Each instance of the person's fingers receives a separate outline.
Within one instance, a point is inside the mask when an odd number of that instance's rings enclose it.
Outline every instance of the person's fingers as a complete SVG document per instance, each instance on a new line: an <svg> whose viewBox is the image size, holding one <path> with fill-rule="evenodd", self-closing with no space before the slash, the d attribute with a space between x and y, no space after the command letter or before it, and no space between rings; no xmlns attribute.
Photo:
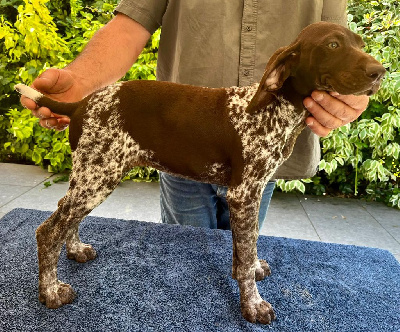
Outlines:
<svg viewBox="0 0 400 332"><path fill-rule="evenodd" d="M40 118L49 118L54 117L53 112L52 114L51 110L46 107L39 107L35 112L37 113L37 117Z"/></svg>
<svg viewBox="0 0 400 332"><path fill-rule="evenodd" d="M313 116L306 118L306 123L313 132L319 136L324 137L328 135L331 130L338 128L357 119L368 106L369 96L339 95L333 92L329 93L322 91L313 91L310 97L304 99L304 105Z"/></svg>
<svg viewBox="0 0 400 332"><path fill-rule="evenodd" d="M68 98L65 91L68 91L74 83L74 81L70 73L65 70L51 68L42 73L39 77L34 80L32 87L46 95L48 95L55 100L59 99L62 100ZM32 100L22 95L20 99L22 105L26 108L31 110L34 116L40 119L39 124L45 128L60 130L64 130L68 127L70 120L68 117L54 113L48 107L40 107Z"/></svg>
<svg viewBox="0 0 400 332"><path fill-rule="evenodd" d="M341 95L336 92L330 92L330 95L339 100L340 100L352 108L356 111L356 114L361 114L367 107L369 103L369 96L363 95L358 96L354 95Z"/></svg>
<svg viewBox="0 0 400 332"><path fill-rule="evenodd" d="M312 115L318 123L330 129L334 129L339 127L343 125L344 123L341 118L337 117L338 114L343 114L345 105L341 102L333 106L329 102L329 112L319 103L321 103L326 107L327 102L323 103L320 98L316 100L313 98L307 97L304 101L304 105L307 109ZM330 98L334 99L334 97L330 97L327 93L329 99ZM327 99L326 95L324 98Z"/></svg>
<svg viewBox="0 0 400 332"><path fill-rule="evenodd" d="M32 100L24 96L22 96L20 97L20 101L22 105L22 106L33 111L37 109L38 107L38 105Z"/></svg>
<svg viewBox="0 0 400 332"><path fill-rule="evenodd" d="M332 129L325 127L315 120L315 118L311 116L312 117L307 117L305 121L307 125L313 133L320 137L326 137L332 130Z"/></svg>
<svg viewBox="0 0 400 332"><path fill-rule="evenodd" d="M58 118L54 117L50 117L52 118L46 118L40 119L40 125L45 128L49 129L53 129L61 131L66 129L68 127L69 123L69 119L65 117Z"/></svg>
<svg viewBox="0 0 400 332"><path fill-rule="evenodd" d="M330 128L334 129L346 123L353 121L357 117L356 112L354 109L342 101L327 93L322 91L314 91L311 95L312 98L319 107L315 107L313 115L321 124L325 125Z"/></svg>

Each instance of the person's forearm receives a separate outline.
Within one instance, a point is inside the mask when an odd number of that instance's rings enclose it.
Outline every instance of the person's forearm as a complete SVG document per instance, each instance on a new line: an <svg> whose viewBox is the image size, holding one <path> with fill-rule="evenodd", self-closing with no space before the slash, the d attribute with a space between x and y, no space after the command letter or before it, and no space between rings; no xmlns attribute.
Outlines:
<svg viewBox="0 0 400 332"><path fill-rule="evenodd" d="M146 44L151 34L142 26L123 14L118 14L109 23L98 31L92 38L78 57L65 68L73 73L74 78L79 80L79 84L84 91L84 95L89 94L97 89L107 85L113 83L122 77L134 63Z"/></svg>

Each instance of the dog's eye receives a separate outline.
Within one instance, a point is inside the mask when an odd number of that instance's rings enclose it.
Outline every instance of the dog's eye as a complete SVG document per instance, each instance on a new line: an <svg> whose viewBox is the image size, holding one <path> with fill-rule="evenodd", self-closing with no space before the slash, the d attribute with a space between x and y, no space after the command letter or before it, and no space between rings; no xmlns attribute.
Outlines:
<svg viewBox="0 0 400 332"><path fill-rule="evenodd" d="M328 45L329 48L334 49L338 48L339 46L340 45L336 42L330 42Z"/></svg>

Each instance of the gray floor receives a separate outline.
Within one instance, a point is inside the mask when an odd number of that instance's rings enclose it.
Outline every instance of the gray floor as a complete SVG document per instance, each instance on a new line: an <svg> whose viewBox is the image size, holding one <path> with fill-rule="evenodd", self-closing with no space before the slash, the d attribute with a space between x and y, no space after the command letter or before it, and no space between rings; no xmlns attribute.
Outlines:
<svg viewBox="0 0 400 332"><path fill-rule="evenodd" d="M286 194L276 192L271 203L267 221L261 230L261 234L327 242L341 243L380 248L388 250L400 261L400 211L375 202L365 202L361 200ZM0 217L13 209L18 207L52 211L56 209L58 200L66 193L68 183L57 183L45 188L44 183L57 177L35 166L0 163ZM156 222L160 222L159 193L159 187L157 183L143 183L123 182L105 202L93 211L91 215Z"/></svg>

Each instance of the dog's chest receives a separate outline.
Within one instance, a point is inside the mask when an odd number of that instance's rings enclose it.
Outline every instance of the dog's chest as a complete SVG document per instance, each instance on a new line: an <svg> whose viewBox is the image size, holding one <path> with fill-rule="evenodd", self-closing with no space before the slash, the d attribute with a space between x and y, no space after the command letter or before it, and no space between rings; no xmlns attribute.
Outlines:
<svg viewBox="0 0 400 332"><path fill-rule="evenodd" d="M255 94L258 88L258 84L246 87L235 87L227 89L228 96L228 104L230 120L238 134L242 144L242 153L247 169L248 175L259 178L263 178L274 173L276 169L284 160L286 156L283 152L286 145L291 143L290 141L293 137L292 132L297 129L304 119L304 114L298 114L293 105L282 97L278 97L277 100L258 112L253 114L246 112L246 108Z"/></svg>

